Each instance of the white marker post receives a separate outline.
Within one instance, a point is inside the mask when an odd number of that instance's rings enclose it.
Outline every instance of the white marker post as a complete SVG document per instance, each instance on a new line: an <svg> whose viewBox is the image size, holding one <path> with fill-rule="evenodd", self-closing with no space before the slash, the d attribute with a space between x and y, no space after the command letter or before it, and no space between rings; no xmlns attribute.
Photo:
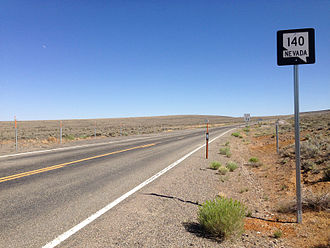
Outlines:
<svg viewBox="0 0 330 248"><path fill-rule="evenodd" d="M315 31L311 27L306 29L282 30L277 32L277 63L279 66L284 65L294 65L294 96L295 142L296 173L296 186L297 208L297 223L302 223L302 208L301 185L301 176L300 153L300 141L299 118L299 92L298 69L298 64L311 64L315 63Z"/></svg>
<svg viewBox="0 0 330 248"><path fill-rule="evenodd" d="M207 119L205 120L206 124L206 159L208 159L208 152L209 138L209 120Z"/></svg>

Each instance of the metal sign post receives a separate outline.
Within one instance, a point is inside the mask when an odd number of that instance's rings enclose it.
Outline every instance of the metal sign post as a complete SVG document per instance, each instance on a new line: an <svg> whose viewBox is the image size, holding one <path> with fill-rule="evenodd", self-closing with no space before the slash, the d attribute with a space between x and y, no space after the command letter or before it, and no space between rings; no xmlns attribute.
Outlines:
<svg viewBox="0 0 330 248"><path fill-rule="evenodd" d="M298 82L299 84L298 77L298 65L294 65L294 103L295 125L295 148L296 170L296 186L297 208L297 221L298 223L302 223L302 208L301 189L301 175L300 154L300 138L299 117L299 91Z"/></svg>
<svg viewBox="0 0 330 248"><path fill-rule="evenodd" d="M302 223L302 208L301 185L301 176L300 153L300 141L299 118L299 92L298 69L298 64L311 64L315 63L315 33L314 29L310 28L305 29L283 30L277 31L277 64L281 66L282 65L294 65L294 108L295 130L295 148L296 170L296 187L297 209L297 223Z"/></svg>

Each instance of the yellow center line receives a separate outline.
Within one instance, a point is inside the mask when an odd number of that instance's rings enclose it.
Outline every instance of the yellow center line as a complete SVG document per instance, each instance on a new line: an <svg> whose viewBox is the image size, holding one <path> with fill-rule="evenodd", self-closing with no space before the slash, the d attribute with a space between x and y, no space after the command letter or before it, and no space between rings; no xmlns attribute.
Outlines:
<svg viewBox="0 0 330 248"><path fill-rule="evenodd" d="M0 178L0 183L3 182L12 180L32 175L57 169L61 168L65 166L85 161L91 160L97 158L103 157L120 153L132 150L150 147L156 145L154 142L153 144L149 144L130 148L109 153L99 155L82 159L64 163L47 167L35 170L25 172L8 176Z"/></svg>

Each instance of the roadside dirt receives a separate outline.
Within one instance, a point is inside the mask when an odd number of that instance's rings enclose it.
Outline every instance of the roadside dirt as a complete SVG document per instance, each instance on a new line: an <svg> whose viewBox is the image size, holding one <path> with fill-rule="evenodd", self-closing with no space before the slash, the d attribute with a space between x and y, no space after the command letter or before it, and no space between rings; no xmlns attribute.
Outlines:
<svg viewBox="0 0 330 248"><path fill-rule="evenodd" d="M264 205L268 210L274 222L268 222L247 218L246 227L247 231L258 231L267 235L274 233L274 228L280 229L284 235L280 238L286 241L292 247L330 247L330 191L329 174L330 134L329 130L330 120L330 113L320 115L306 115L301 118L301 149L303 212L303 224L287 224L282 222L296 222L295 207L296 200L295 195L296 190L295 179L295 164L294 145L293 120L282 121L280 127L280 154L276 154L275 128L274 124L270 125L255 125L245 131L241 130L243 138L232 142L235 147L244 147L248 151L240 156L245 160L245 166L259 182L264 192ZM260 159L259 163L255 164L248 161L250 157L256 157Z"/></svg>

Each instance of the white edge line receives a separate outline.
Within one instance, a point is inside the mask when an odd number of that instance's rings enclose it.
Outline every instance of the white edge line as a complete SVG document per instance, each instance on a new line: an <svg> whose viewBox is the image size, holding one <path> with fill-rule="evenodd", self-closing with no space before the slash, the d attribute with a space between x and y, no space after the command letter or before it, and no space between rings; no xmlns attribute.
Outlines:
<svg viewBox="0 0 330 248"><path fill-rule="evenodd" d="M143 137L139 138L130 139L114 141L99 143L93 144L89 144L77 146L73 146L57 148L53 149L43 150L20 153L5 155L0 156L0 158L4 158L9 157L19 156L33 154L48 152L56 151L61 150L67 150L79 148L86 147L99 146L108 144L112 144L117 143L131 141L144 139L153 138L151 137Z"/></svg>
<svg viewBox="0 0 330 248"><path fill-rule="evenodd" d="M53 248L55 247L68 238L101 216L108 211L127 198L162 175L177 165L196 152L205 146L204 144L190 152L181 158L151 177L134 188L110 203L106 206L90 216L86 219L77 225L73 227L64 233L60 235L52 241L43 246L43 248ZM209 141L210 144L215 140L221 137L227 133L235 129L235 128L228 130L220 135Z"/></svg>

